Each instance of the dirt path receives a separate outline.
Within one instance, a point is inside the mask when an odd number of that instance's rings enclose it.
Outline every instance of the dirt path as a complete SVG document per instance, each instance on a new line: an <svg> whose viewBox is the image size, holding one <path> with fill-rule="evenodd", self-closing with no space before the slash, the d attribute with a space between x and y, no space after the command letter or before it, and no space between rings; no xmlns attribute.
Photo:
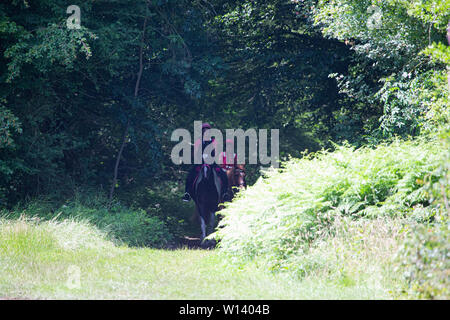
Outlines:
<svg viewBox="0 0 450 320"><path fill-rule="evenodd" d="M202 245L200 238L185 236L184 236L178 244L173 244L169 245L166 249L173 250L184 248L193 249L205 249L210 250L215 249L216 244L216 240L210 240L205 241Z"/></svg>

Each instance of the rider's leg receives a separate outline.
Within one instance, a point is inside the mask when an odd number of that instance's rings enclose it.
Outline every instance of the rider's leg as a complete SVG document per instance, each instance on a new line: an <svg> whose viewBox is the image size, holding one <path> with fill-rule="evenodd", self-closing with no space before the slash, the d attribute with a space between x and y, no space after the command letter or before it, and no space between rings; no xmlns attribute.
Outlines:
<svg viewBox="0 0 450 320"><path fill-rule="evenodd" d="M190 201L193 195L193 191L192 189L193 185L196 175L196 168L195 166L191 168L186 179L185 189L185 193L182 199L184 201Z"/></svg>

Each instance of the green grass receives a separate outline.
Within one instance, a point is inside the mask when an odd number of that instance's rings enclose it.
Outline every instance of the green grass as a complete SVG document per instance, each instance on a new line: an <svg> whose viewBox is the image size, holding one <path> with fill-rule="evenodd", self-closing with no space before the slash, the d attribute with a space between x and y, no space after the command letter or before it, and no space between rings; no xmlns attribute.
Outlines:
<svg viewBox="0 0 450 320"><path fill-rule="evenodd" d="M131 248L115 244L107 239L105 234L87 222L72 220L54 221L39 221L22 217L14 220L0 219L0 297L11 298L58 299L386 299L390 298L388 291L377 283L368 281L363 285L354 283L350 278L343 276L337 281L330 281L320 277L305 278L301 281L292 277L288 274L267 272L254 263L241 267L228 264L217 251L184 249L171 251L145 248ZM80 272L79 285L73 281L77 268Z"/></svg>

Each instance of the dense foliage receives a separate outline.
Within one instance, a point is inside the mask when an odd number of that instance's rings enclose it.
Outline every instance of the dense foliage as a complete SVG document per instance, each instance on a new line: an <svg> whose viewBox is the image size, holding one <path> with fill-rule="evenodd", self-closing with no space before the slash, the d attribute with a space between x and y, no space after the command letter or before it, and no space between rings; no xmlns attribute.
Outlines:
<svg viewBox="0 0 450 320"><path fill-rule="evenodd" d="M336 236L336 226L343 228L346 237L351 237L355 231L360 233L351 246L369 248L371 239L364 234L373 227L369 222L384 219L384 228L390 228L401 220L405 232L418 224L430 224L429 228L439 245L435 246L437 263L442 265L430 267L429 274L444 273L448 270L447 246L448 234L448 211L438 203L430 203L429 186L445 178L445 172L438 169L443 160L439 141L429 142L397 142L374 149L362 148L358 150L348 147L340 147L333 152L322 152L286 163L286 168L280 172L274 171L257 183L224 211L225 218L221 222L224 227L218 231L223 252L234 261L244 264L255 259L275 270L289 270L303 276L326 269L331 272L344 268L340 260L345 253L342 247L334 245L331 240ZM378 230L372 236L380 243L387 242L392 235ZM364 268L370 268L362 253L357 263ZM448 279L438 276L444 287L448 287ZM439 224L436 230L443 229L435 234L432 225L436 220ZM430 246L422 241L416 241L413 246ZM326 250L317 254L318 248L325 245ZM388 263L394 263L393 257L388 257ZM369 249L376 250L379 243ZM414 248L407 247L414 254ZM394 254L395 250L384 255Z"/></svg>
<svg viewBox="0 0 450 320"><path fill-rule="evenodd" d="M36 2L16 1L3 2L0 7L1 67L0 101L2 114L0 166L1 172L0 189L2 202L10 205L23 198L56 193L56 197L72 196L79 186L96 186L106 194L157 185L164 180L176 181L184 176L170 161L170 130L180 127L192 130L193 120L206 120L220 128L279 128L281 132L281 156L299 156L304 149L314 150L329 145L329 140L361 141L360 135L368 125L365 120L377 121L382 109L368 113L359 106L355 111L351 98L339 94L335 80L327 76L334 73L347 75L353 53L341 42L324 38L308 18L299 18L294 11L294 5L278 2L268 3L213 2L206 4L202 1L85 1L81 5L81 29L67 29L66 22L68 16L66 2L54 0ZM250 168L252 174L257 168Z"/></svg>
<svg viewBox="0 0 450 320"><path fill-rule="evenodd" d="M450 51L446 43L445 34L450 15L450 3L446 1L357 1L337 0L333 1L295 1L299 15L306 12L313 25L320 28L325 37L341 41L349 46L352 53L346 74L338 73L330 74L337 82L340 94L353 102L342 111L352 120L359 119L355 110L365 109L368 114L379 114L374 110L383 110L377 126L365 119L367 134L358 136L357 141L365 140L371 147L355 149L349 146L339 147L332 152L326 151L311 153L298 160L294 159L286 163L283 170L273 172L259 181L224 211L223 228L218 231L223 253L233 261L243 264L255 260L273 270L289 270L301 277L324 272L331 280L355 286L368 281L389 282L394 295L407 294L422 298L448 298L448 276L449 264L448 253L450 184L449 179L450 149L450 108L446 70ZM393 137L424 136L411 141L400 141ZM373 280L373 274L380 274L381 269L382 278ZM352 134L356 132L347 122L346 127ZM401 277L405 282L397 282Z"/></svg>
<svg viewBox="0 0 450 320"><path fill-rule="evenodd" d="M44 219L81 217L108 231L111 236L131 245L164 247L197 230L190 218L194 208L179 201L188 167L171 163L171 132L178 127L193 131L193 120L209 121L216 128L275 128L280 130L280 155L285 168L260 179L260 166L247 166L248 185L256 183L225 211L225 228L219 232L224 250L231 257L261 258L272 270L289 269L302 276L313 270L336 270L342 261L324 250L332 242L347 255L365 250L357 238L373 239L371 231L392 236L392 247L409 288L423 297L448 297L448 239L450 140L449 73L450 51L446 37L450 16L450 0L225 0L93 0L77 2L81 13L80 28L69 29L66 0L10 0L0 3L0 208L5 216L15 217L21 214L37 216ZM351 281L343 267L339 281ZM379 258L389 266L392 257Z"/></svg>

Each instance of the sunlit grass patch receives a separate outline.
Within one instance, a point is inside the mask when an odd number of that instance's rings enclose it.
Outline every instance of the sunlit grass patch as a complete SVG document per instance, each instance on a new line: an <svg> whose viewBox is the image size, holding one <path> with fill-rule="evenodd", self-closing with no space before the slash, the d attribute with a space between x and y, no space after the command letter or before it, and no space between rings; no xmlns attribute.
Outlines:
<svg viewBox="0 0 450 320"><path fill-rule="evenodd" d="M132 248L115 244L106 239L104 234L85 222L75 221L39 221L27 219L12 220L2 219L0 225L0 297L52 299L256 299L356 299L389 298L384 292L351 284L351 279L342 278L339 283L316 277L306 278L301 281L288 274L269 272L256 263L240 267L230 264L215 251L205 250L161 250L145 248Z"/></svg>

